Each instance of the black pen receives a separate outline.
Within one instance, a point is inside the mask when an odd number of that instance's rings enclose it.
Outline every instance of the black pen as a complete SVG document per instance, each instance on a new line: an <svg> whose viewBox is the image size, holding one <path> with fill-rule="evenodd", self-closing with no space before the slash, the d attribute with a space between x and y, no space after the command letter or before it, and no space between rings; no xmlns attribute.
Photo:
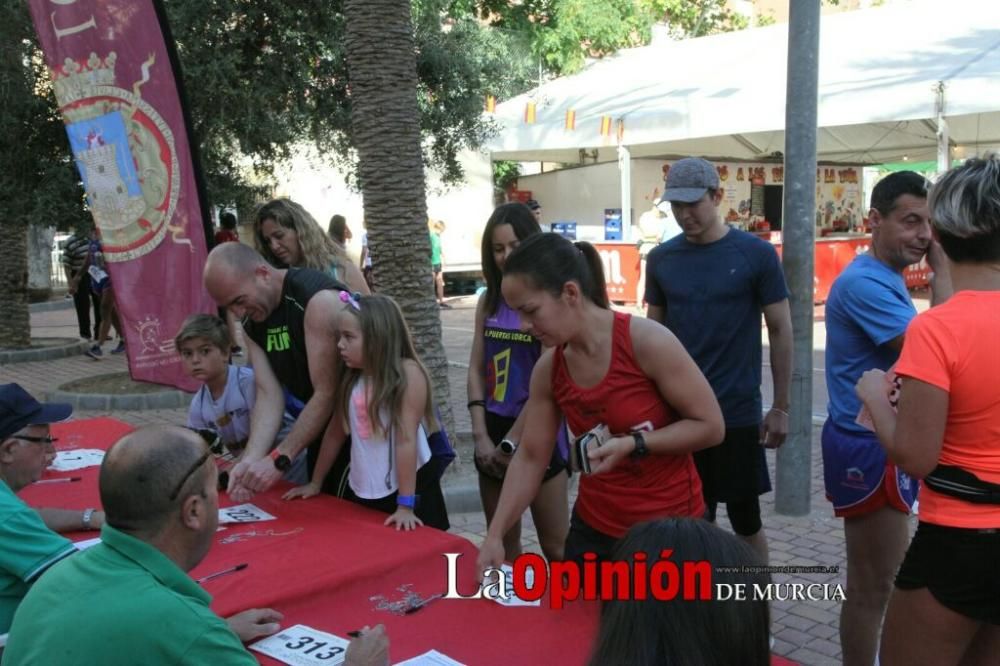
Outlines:
<svg viewBox="0 0 1000 666"><path fill-rule="evenodd" d="M200 584L221 576L240 571L248 567L248 563L242 563L235 566L203 577L196 580Z"/></svg>
<svg viewBox="0 0 1000 666"><path fill-rule="evenodd" d="M361 630L357 630L353 631L349 631L347 632L347 636L354 638L360 637L362 633Z"/></svg>

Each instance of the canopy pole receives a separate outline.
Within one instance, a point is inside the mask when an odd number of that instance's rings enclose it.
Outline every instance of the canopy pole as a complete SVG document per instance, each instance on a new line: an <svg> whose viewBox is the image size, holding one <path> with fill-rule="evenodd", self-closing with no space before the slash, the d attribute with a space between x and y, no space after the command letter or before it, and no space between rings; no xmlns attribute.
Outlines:
<svg viewBox="0 0 1000 666"><path fill-rule="evenodd" d="M820 17L820 0L797 0L789 3L785 138L783 241L783 267L790 290L790 303L793 332L793 365L791 385L791 412L788 439L777 452L775 509L779 514L797 516L809 514L811 488L814 279L817 120Z"/></svg>
<svg viewBox="0 0 1000 666"><path fill-rule="evenodd" d="M943 174L951 167L950 144L949 131L948 124L945 118L945 82L939 81L935 88L936 93L937 147L937 169L939 174Z"/></svg>
<svg viewBox="0 0 1000 666"><path fill-rule="evenodd" d="M622 232L622 241L631 241L631 155L629 150L625 145L619 144L618 151L621 188Z"/></svg>

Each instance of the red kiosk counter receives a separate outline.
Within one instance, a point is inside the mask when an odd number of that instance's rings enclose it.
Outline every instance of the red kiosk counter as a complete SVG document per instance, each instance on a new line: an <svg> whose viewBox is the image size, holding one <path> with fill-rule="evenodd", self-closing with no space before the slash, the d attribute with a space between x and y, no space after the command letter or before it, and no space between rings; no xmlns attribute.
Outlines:
<svg viewBox="0 0 1000 666"><path fill-rule="evenodd" d="M614 302L626 304L643 304L644 267L636 244L623 242L599 242L594 244L602 258L609 299ZM814 261L814 302L818 304L825 302L835 279L856 256L867 251L871 242L871 234L833 234L816 239ZM907 287L911 289L928 286L931 270L925 259L905 269L904 274ZM758 236L773 243L780 256L782 252L782 232L758 232Z"/></svg>

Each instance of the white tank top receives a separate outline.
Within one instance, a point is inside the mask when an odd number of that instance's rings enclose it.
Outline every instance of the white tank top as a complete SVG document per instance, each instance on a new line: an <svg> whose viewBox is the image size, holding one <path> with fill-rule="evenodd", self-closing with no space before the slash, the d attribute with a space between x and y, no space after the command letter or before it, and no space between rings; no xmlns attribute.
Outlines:
<svg viewBox="0 0 1000 666"><path fill-rule="evenodd" d="M384 409L380 415L384 432L376 430L368 417L365 383L363 378L353 385L348 407L348 417L351 434L351 458L349 481L352 490L359 497L365 499L380 499L397 491L399 486L395 465L396 455L390 444L387 426L389 422L388 411ZM429 461L431 454L425 431L421 424L417 433L417 470ZM397 437L397 433L392 432L393 442Z"/></svg>

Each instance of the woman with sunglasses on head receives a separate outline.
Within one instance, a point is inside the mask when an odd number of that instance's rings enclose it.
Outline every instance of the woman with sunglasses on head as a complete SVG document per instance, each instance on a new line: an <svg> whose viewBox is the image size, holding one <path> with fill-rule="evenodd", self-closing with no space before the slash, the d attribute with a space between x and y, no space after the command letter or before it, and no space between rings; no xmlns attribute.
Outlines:
<svg viewBox="0 0 1000 666"><path fill-rule="evenodd" d="M610 558L615 543L635 522L671 516L701 517L705 510L700 481L690 453L720 443L724 428L720 408L706 379L674 335L655 322L610 310L600 257L590 243L574 243L556 234L544 233L527 238L506 260L502 288L503 300L520 315L523 330L554 349L545 352L533 369L522 441L509 467L499 504L478 559L479 568L498 567L504 558L502 536L535 496L548 464L562 413L573 437L592 442L578 459L583 473L564 551L564 558L581 562L585 553L595 553L599 561ZM608 433L595 437L585 437L594 432Z"/></svg>
<svg viewBox="0 0 1000 666"><path fill-rule="evenodd" d="M1000 359L995 337L1000 331L1000 159L991 154L983 159L971 159L943 175L931 189L929 200L933 233L948 259L954 293L946 302L918 315L911 321L895 371L900 380L897 414L889 400L891 384L881 370L868 370L857 384L857 393L871 413L876 433L890 460L912 477L921 478L919 524L897 575L882 632L880 655L881 664L996 665L1000 649L1000 392L997 388Z"/></svg>
<svg viewBox="0 0 1000 666"><path fill-rule="evenodd" d="M488 525L493 521L505 475L520 440L525 418L524 406L527 400L531 373L542 352L542 344L531 335L521 332L521 318L505 301L501 292L502 273L507 258L523 240L542 232L530 208L520 203L509 203L497 207L486 224L482 240L482 267L487 289L478 301L475 317L475 333L470 357L468 379L468 403L475 442L474 463L478 472L480 493ZM568 526L568 482L567 451L555 447L536 495L529 504L542 551L549 560L561 560ZM503 536L505 555L511 561L521 553L521 522L519 517Z"/></svg>
<svg viewBox="0 0 1000 666"><path fill-rule="evenodd" d="M333 240L301 205L287 198L279 198L260 205L253 213L254 246L268 262L279 268L295 267L310 268L324 272L346 285L350 290L366 294L370 293L367 283L359 268L350 261L344 249Z"/></svg>

